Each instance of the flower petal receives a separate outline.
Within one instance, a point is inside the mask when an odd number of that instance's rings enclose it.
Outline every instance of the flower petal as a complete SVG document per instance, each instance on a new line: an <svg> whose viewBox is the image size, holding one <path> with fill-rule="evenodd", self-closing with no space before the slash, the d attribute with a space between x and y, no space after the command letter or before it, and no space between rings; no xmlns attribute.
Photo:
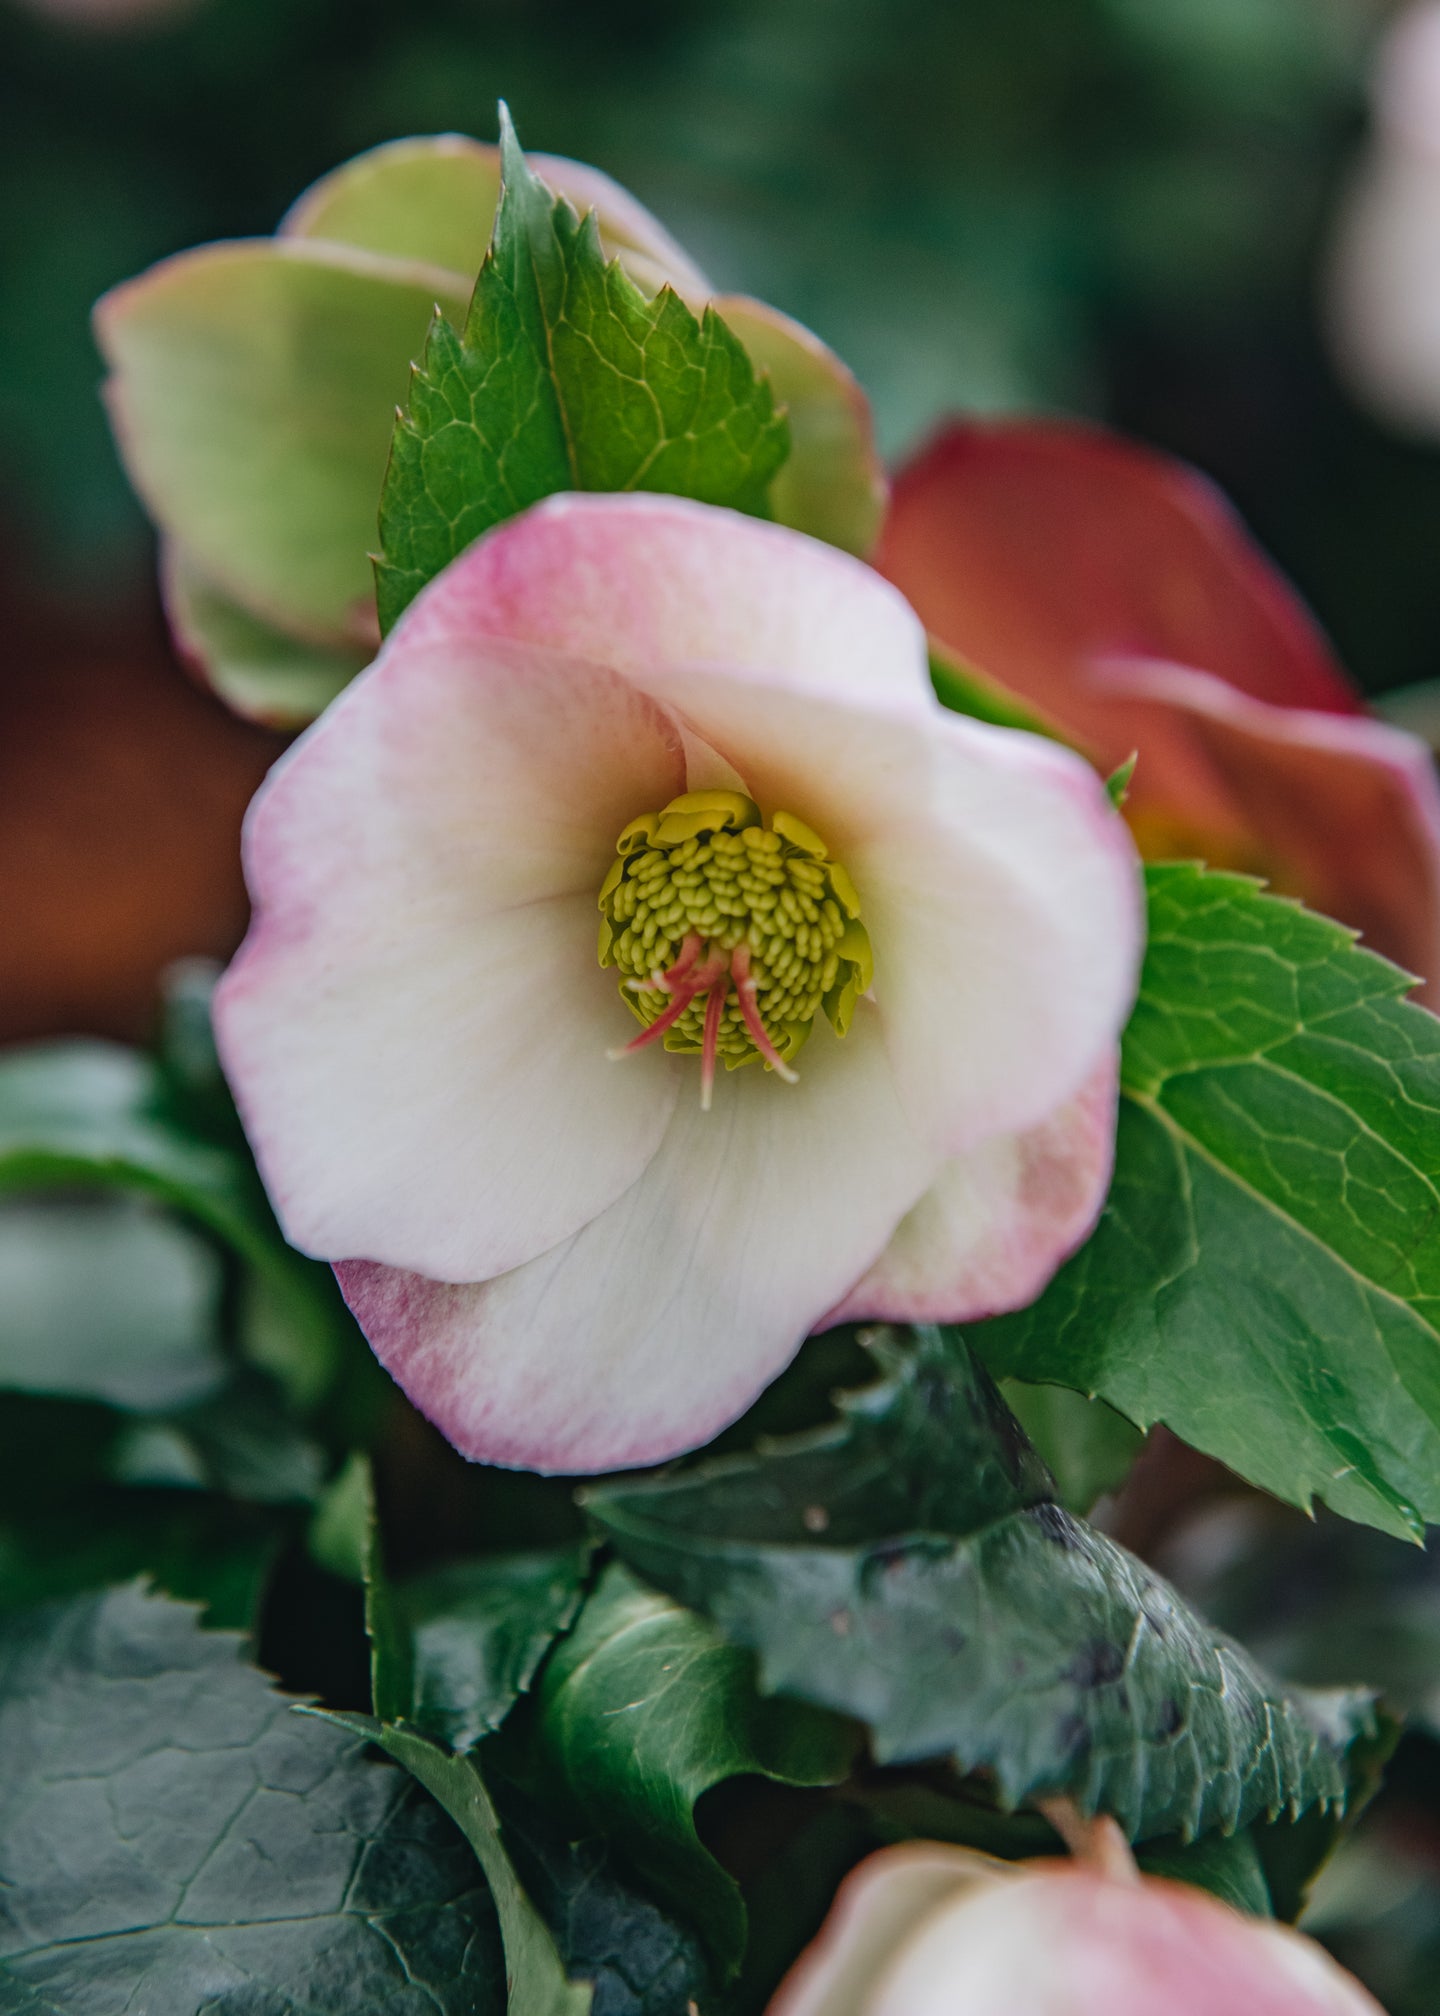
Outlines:
<svg viewBox="0 0 1440 2016"><path fill-rule="evenodd" d="M162 597L176 650L189 670L211 687L235 712L270 727L293 730L310 722L334 699L373 656L373 648L311 644L259 619L207 580L182 547L168 540L161 550Z"/></svg>
<svg viewBox="0 0 1440 2016"><path fill-rule="evenodd" d="M654 1159L625 1195L563 1245L496 1281L456 1288L359 1262L336 1268L342 1289L377 1354L415 1402L462 1453L479 1460L546 1471L594 1471L659 1462L710 1440L781 1371L816 1321L871 1262L935 1172L935 1156L917 1141L895 1099L883 1045L871 1014L864 1011L844 1042L822 1030L806 1046L800 1084L787 1088L753 1065L721 1076L712 1113L701 1112L692 1079Z"/></svg>
<svg viewBox="0 0 1440 2016"><path fill-rule="evenodd" d="M458 134L400 139L374 148L326 175L296 201L281 225L281 235L341 242L395 258L419 260L451 269L472 284L489 244L500 187L499 148ZM606 253L637 254L659 271L661 281L704 298L709 284L674 239L632 195L599 170L563 158L534 153L526 156L533 171L579 211L596 210Z"/></svg>
<svg viewBox="0 0 1440 2016"><path fill-rule="evenodd" d="M744 296L721 296L713 304L759 368L769 375L776 400L785 407L791 431L791 453L771 485L770 501L777 520L862 557L871 551L881 528L889 492L884 466L877 451L869 403L850 371L831 350L803 326L765 304Z"/></svg>
<svg viewBox="0 0 1440 2016"><path fill-rule="evenodd" d="M1055 422L953 424L899 475L877 561L943 643L1036 702L1087 741L1106 765L1123 760L1133 743L1115 753L1113 716L1095 712L1086 693L1086 668L1096 657L1119 654L1155 657L1201 667L1258 698L1280 704L1356 713L1360 705L1307 609L1253 543L1221 494L1189 466L1091 427Z"/></svg>
<svg viewBox="0 0 1440 2016"><path fill-rule="evenodd" d="M547 500L476 542L423 592L396 627L412 644L491 633L518 638L609 665L634 678L653 669L697 662L778 671L801 690L859 698L916 712L933 710L922 630L904 600L869 568L828 546L763 521L685 500L650 496L566 494Z"/></svg>
<svg viewBox="0 0 1440 2016"><path fill-rule="evenodd" d="M629 1020L595 957L595 895L625 821L684 787L683 755L675 728L655 705L608 670L495 638L417 649L396 639L272 773L248 820L245 857L257 919L217 998L218 1037L263 1174L289 1237L305 1250L332 1258L360 1255L469 1282L530 1260L585 1223L632 1183L664 1134L680 1067L662 1056L622 1075L604 1057Z"/></svg>
<svg viewBox="0 0 1440 2016"><path fill-rule="evenodd" d="M819 1934L788 1973L768 2007L766 2016L868 2016L872 1991L894 1955L938 1907L957 1903L976 1888L1016 1879L1022 1866L1000 1861L970 1849L929 1842L915 1842L883 1848L867 1856L844 1879Z"/></svg>
<svg viewBox="0 0 1440 2016"><path fill-rule="evenodd" d="M437 299L463 314L466 291L438 269L379 259L348 247L264 241L214 245L172 258L106 295L96 310L96 335L111 372L106 392L128 473L161 528L180 539L202 574L251 613L319 645L364 644L374 631L373 581L368 557L397 401L405 396L410 359L419 353Z"/></svg>
<svg viewBox="0 0 1440 2016"><path fill-rule="evenodd" d="M1126 661L1100 667L1105 685L1131 725L1141 752L1127 810L1142 838L1149 830L1156 843L1146 851L1189 854L1263 874L1280 889L1361 930L1371 947L1428 980L1427 1003L1440 1005L1440 787L1430 749L1406 731L1371 719L1268 706L1188 667Z"/></svg>
<svg viewBox="0 0 1440 2016"><path fill-rule="evenodd" d="M896 1070L897 1089L915 1121L947 1156L1037 1125L1076 1094L1110 1053L1134 996L1143 930L1142 892L1133 842L1094 772L1076 755L1042 739L948 715L932 704L927 714L821 699L766 678L713 670L650 675L646 687L732 761L763 808L792 811L821 834L855 881L875 955L874 993Z"/></svg>
<svg viewBox="0 0 1440 2016"><path fill-rule="evenodd" d="M945 1165L937 1181L901 1223L883 1255L832 1314L831 1321L867 1320L967 1322L1028 1306L1094 1227L1107 1193L1114 1160L1118 1059L1108 1057L1078 1096L1038 1126L1021 1135L995 1137Z"/></svg>
<svg viewBox="0 0 1440 2016"><path fill-rule="evenodd" d="M1028 1874L1022 1865L1015 1881L975 1885L951 1903L942 1900L902 1945L867 2000L866 2016L1013 2016L1016 2011L1053 2012L1053 2016L1210 2016L1383 2016L1378 2004L1314 1942L1287 1926L1248 1917L1197 1888L1159 1879L1122 1882L1070 1867Z"/></svg>

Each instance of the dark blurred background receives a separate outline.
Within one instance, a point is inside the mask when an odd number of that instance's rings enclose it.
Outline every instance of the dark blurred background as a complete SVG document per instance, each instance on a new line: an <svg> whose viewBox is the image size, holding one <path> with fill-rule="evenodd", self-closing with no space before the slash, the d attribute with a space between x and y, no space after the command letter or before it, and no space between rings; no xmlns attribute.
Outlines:
<svg viewBox="0 0 1440 2016"><path fill-rule="evenodd" d="M899 455L948 409L1064 408L1100 415L1194 459L1222 482L1319 611L1356 676L1373 692L1440 673L1440 452L1392 437L1347 399L1322 355L1316 273L1335 201L1364 133L1367 59L1389 9L1374 0L685 0L106 0L0 0L0 570L6 664L0 683L0 1036L83 1027L142 1034L159 959L189 950L225 953L244 919L233 848L240 809L279 743L230 720L167 663L155 624L149 535L116 463L100 406L87 311L101 290L170 251L213 237L267 232L310 179L354 152L401 133L457 129L492 138L497 96L507 96L526 144L600 163L649 202L721 284L764 295L814 327L852 364L874 400L885 450Z"/></svg>

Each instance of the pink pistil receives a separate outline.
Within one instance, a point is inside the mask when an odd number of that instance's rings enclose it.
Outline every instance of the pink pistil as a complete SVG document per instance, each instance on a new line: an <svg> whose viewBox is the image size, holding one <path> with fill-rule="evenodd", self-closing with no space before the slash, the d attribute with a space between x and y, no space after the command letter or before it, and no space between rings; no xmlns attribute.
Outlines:
<svg viewBox="0 0 1440 2016"><path fill-rule="evenodd" d="M736 983L739 1007L748 1034L763 1061L788 1084L798 1083L798 1075L784 1060L769 1037L757 1006L758 984L750 972L750 946L742 941L731 956L731 971Z"/></svg>
<svg viewBox="0 0 1440 2016"><path fill-rule="evenodd" d="M694 965L694 955L686 956L691 941L687 939L677 962L663 978L669 983L666 991L673 991L674 998L660 1016L626 1044L607 1053L613 1062L636 1053L663 1037L678 1021L697 998L715 986L728 972L728 962L724 953L718 950L696 971Z"/></svg>
<svg viewBox="0 0 1440 2016"><path fill-rule="evenodd" d="M628 989L639 992L652 991L671 993L685 979L700 957L704 944L698 934L690 933L685 937L675 962L667 971L653 973L648 979L636 978L625 983Z"/></svg>
<svg viewBox="0 0 1440 2016"><path fill-rule="evenodd" d="M666 972L653 974L649 981L632 980L626 984L635 990L669 993L673 998L661 1014L628 1043L607 1053L614 1062L635 1054L662 1039L701 995L706 998L702 1040L701 1110L711 1109L718 1058L718 1040L730 979L735 982L741 1016L753 1044L764 1062L789 1084L798 1083L798 1074L785 1062L766 1030L757 1005L758 985L752 974L750 947L742 941L731 954L716 946L702 962L703 943L697 934L685 938L676 960Z"/></svg>
<svg viewBox="0 0 1440 2016"><path fill-rule="evenodd" d="M722 974L710 988L707 999L702 1042L701 1109L708 1112L711 1108L716 1067L719 1029L724 1007L727 984L726 976Z"/></svg>

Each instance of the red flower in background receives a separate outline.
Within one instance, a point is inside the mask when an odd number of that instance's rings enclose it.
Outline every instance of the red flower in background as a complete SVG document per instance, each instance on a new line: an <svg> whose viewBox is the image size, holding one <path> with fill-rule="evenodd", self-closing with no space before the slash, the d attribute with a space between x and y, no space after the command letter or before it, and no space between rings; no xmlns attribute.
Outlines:
<svg viewBox="0 0 1440 2016"><path fill-rule="evenodd" d="M1371 717L1300 599L1256 547L1219 491L1189 466L1091 427L1043 421L953 424L900 474L876 564L903 590L940 646L992 675L1041 710L1107 770L1140 752L1126 811L1147 856L1192 856L1251 872L1361 931L1369 945L1427 980L1430 1004L1440 1003L1440 788L1425 744Z"/></svg>

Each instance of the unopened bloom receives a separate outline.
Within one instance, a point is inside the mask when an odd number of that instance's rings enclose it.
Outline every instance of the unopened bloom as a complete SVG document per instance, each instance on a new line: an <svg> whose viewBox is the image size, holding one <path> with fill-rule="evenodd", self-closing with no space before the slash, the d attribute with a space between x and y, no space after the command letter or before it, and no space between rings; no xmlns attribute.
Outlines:
<svg viewBox="0 0 1440 2016"><path fill-rule="evenodd" d="M1189 856L1252 873L1362 932L1368 944L1429 982L1427 999L1440 1002L1440 794L1429 749L1416 737L1371 718L1300 599L1251 542L1221 495L1195 470L1091 426L1048 422L955 423L899 476L876 564L902 589L939 642L1039 706L1107 771L1139 752L1126 808L1143 852L1155 858Z"/></svg>
<svg viewBox="0 0 1440 2016"><path fill-rule="evenodd" d="M1029 1301L1096 1218L1112 1163L1116 1042L1133 994L1142 924L1135 853L1094 772L1058 745L947 715L933 700L921 628L899 595L861 563L799 534L725 511L656 497L561 496L477 540L415 600L376 661L280 762L251 811L245 852L256 921L216 1000L223 1056L272 1197L292 1242L329 1260L374 1349L413 1399L468 1456L537 1468L583 1470L653 1462L705 1441L747 1405L828 1315L973 1317Z"/></svg>
<svg viewBox="0 0 1440 2016"><path fill-rule="evenodd" d="M125 467L161 532L164 598L180 654L238 711L282 727L308 722L370 660L379 641L371 566L377 511L395 421L436 305L460 328L489 241L501 187L499 148L454 135L393 141L333 171L297 200L274 238L206 245L168 259L106 295L95 310L96 337L110 370L105 393ZM697 312L711 299L787 411L792 450L769 491L775 517L856 552L869 551L883 514L885 487L865 399L843 364L808 331L762 302L716 291L656 218L609 177L579 163L536 154L533 170L581 213L595 211L602 243L647 295L671 286Z"/></svg>
<svg viewBox="0 0 1440 2016"><path fill-rule="evenodd" d="M924 1843L882 1850L863 1861L843 1885L825 1925L770 2003L769 2016L1163 2016L1384 2016L1377 2003L1315 1943L1284 1925L1250 1919L1205 1892L1179 1882L1137 1875L1118 1841L1116 1863L1110 1870L1057 1861L1005 1863L967 1849Z"/></svg>

